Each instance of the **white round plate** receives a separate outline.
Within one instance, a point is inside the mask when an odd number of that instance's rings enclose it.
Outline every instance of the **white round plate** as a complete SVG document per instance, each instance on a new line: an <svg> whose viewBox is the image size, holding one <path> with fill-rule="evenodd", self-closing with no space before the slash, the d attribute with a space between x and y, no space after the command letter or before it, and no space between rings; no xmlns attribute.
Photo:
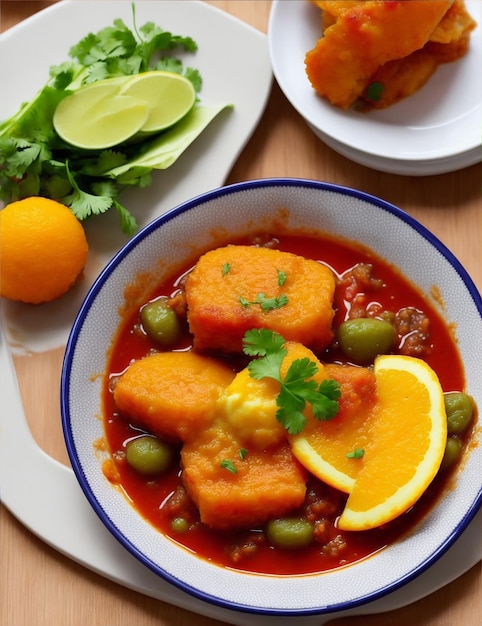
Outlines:
<svg viewBox="0 0 482 626"><path fill-rule="evenodd" d="M421 161L409 160L406 161L381 157L357 150L334 139L311 125L309 125L311 129L324 143L343 156L355 162L373 169L387 173L411 176L427 176L447 173L456 171L477 163L482 160L482 147L479 147L466 153L443 159L438 159Z"/></svg>
<svg viewBox="0 0 482 626"><path fill-rule="evenodd" d="M281 89L294 107L322 139L335 150L353 160L374 168L393 173L416 175L431 175L459 169L482 161L482 82L479 78L482 49L482 3L478 0L466 0L467 9L479 25L472 33L469 51L460 61L441 65L425 86L412 96L386 109L364 113L339 109L317 95L306 76L304 60L307 51L313 48L321 35L320 10L308 1L290 0L275 0L271 11L268 35L273 72Z"/></svg>

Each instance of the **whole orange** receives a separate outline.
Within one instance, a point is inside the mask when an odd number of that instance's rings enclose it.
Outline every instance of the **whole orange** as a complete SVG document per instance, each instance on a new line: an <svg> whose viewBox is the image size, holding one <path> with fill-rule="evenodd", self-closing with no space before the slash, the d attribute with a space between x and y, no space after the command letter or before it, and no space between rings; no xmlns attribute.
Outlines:
<svg viewBox="0 0 482 626"><path fill-rule="evenodd" d="M30 197L10 204L0 211L0 295L8 299L35 304L54 300L69 290L79 277L86 263L88 252L88 244L83 227L68 207L56 201L41 197Z"/></svg>

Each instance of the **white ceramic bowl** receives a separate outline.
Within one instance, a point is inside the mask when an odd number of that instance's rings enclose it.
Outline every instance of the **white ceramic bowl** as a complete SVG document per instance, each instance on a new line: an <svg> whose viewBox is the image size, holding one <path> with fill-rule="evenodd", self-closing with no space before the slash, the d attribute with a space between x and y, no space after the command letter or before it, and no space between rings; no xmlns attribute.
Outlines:
<svg viewBox="0 0 482 626"><path fill-rule="evenodd" d="M402 586L427 569L449 548L475 515L482 501L482 445L474 446L457 480L457 484L418 526L416 531L364 561L327 573L290 577L248 574L222 568L194 556L152 528L103 476L99 455L95 453L94 442L103 436L101 413L101 375L106 369L106 357L124 305L124 290L140 273L158 271L161 256L166 267L209 246L213 230L221 227L227 236L258 231L271 223L281 207L288 209L287 226L294 231L305 228L329 232L362 242L399 267L408 278L428 292L434 283L439 287L445 306L447 319L455 323L460 350L465 365L468 391L482 407L482 370L479 363L482 350L482 304L480 295L462 266L436 237L403 211L383 201L360 192L320 182L291 179L275 179L242 183L214 190L184 203L145 227L110 262L95 282L78 314L67 345L61 383L63 428L72 466L84 492L99 517L116 538L145 565L173 584L201 599L228 608L274 615L307 615L347 609L374 600Z"/></svg>

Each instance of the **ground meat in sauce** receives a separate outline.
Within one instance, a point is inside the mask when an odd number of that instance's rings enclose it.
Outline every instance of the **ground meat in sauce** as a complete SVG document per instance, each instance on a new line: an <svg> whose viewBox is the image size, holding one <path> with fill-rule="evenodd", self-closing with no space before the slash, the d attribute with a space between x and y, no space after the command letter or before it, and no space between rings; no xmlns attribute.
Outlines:
<svg viewBox="0 0 482 626"><path fill-rule="evenodd" d="M246 539L242 542L228 546L227 549L227 554L230 560L234 564L238 564L257 553L260 547L266 543L266 538L264 532L258 532L256 533L250 533Z"/></svg>
<svg viewBox="0 0 482 626"><path fill-rule="evenodd" d="M385 310L381 303L371 300L370 296L385 286L382 280L374 276L373 265L365 263L359 263L344 273L338 282L337 287L348 306L347 319L366 318L378 318L392 323L396 331L398 338L397 350L400 354L422 358L431 352L431 348L429 328L430 324L428 316L424 312L412 307L405 307L395 312Z"/></svg>
<svg viewBox="0 0 482 626"><path fill-rule="evenodd" d="M398 311L395 315L395 319L394 324L397 332L400 337L399 352L404 355L409 356L421 357L429 353L431 346L429 342L429 327L430 323L428 318L424 312L411 307L406 307Z"/></svg>
<svg viewBox="0 0 482 626"><path fill-rule="evenodd" d="M199 523L199 514L194 504L190 498L186 490L183 486L179 485L165 502L162 508L164 513L172 520L176 518L183 518L190 526Z"/></svg>
<svg viewBox="0 0 482 626"><path fill-rule="evenodd" d="M365 263L358 263L350 269L344 272L338 283L339 288L344 291L344 299L348 302L352 302L354 298L362 292L373 292L383 287L383 281L373 276L373 265Z"/></svg>

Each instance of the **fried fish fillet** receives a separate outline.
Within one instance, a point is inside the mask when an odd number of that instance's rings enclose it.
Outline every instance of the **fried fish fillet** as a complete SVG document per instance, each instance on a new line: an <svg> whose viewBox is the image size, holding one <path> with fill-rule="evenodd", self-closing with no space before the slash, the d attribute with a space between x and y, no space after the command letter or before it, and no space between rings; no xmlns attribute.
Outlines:
<svg viewBox="0 0 482 626"><path fill-rule="evenodd" d="M380 97L374 102L369 96L369 89L362 94L360 100L372 108L383 109L414 93L418 90L429 80L440 64L458 60L466 54L470 43L470 34L477 24L466 10L464 0L455 0L452 5L423 48L402 59L393 60L380 67L370 79L369 84L378 84L383 86Z"/></svg>
<svg viewBox="0 0 482 626"><path fill-rule="evenodd" d="M441 43L449 43L461 38L467 30L468 27L471 23L473 29L476 24L472 17L467 13L464 0L454 0L451 6L440 22L430 36L429 41ZM314 5L321 9L323 19L322 21L324 30L334 23L339 16L358 5L363 6L367 0L311 0Z"/></svg>
<svg viewBox="0 0 482 626"><path fill-rule="evenodd" d="M333 1L316 3L323 8L328 5L329 12L336 11L337 18L334 23L328 27L313 49L306 54L305 62L307 75L317 93L326 98L334 105L344 109L350 107L363 93L377 69L390 61L408 56L425 45L455 0L366 0L362 2Z"/></svg>
<svg viewBox="0 0 482 626"><path fill-rule="evenodd" d="M454 2L430 37L430 41L435 43L446 44L462 39L468 35L477 25L475 21L467 11L464 0L454 0Z"/></svg>

